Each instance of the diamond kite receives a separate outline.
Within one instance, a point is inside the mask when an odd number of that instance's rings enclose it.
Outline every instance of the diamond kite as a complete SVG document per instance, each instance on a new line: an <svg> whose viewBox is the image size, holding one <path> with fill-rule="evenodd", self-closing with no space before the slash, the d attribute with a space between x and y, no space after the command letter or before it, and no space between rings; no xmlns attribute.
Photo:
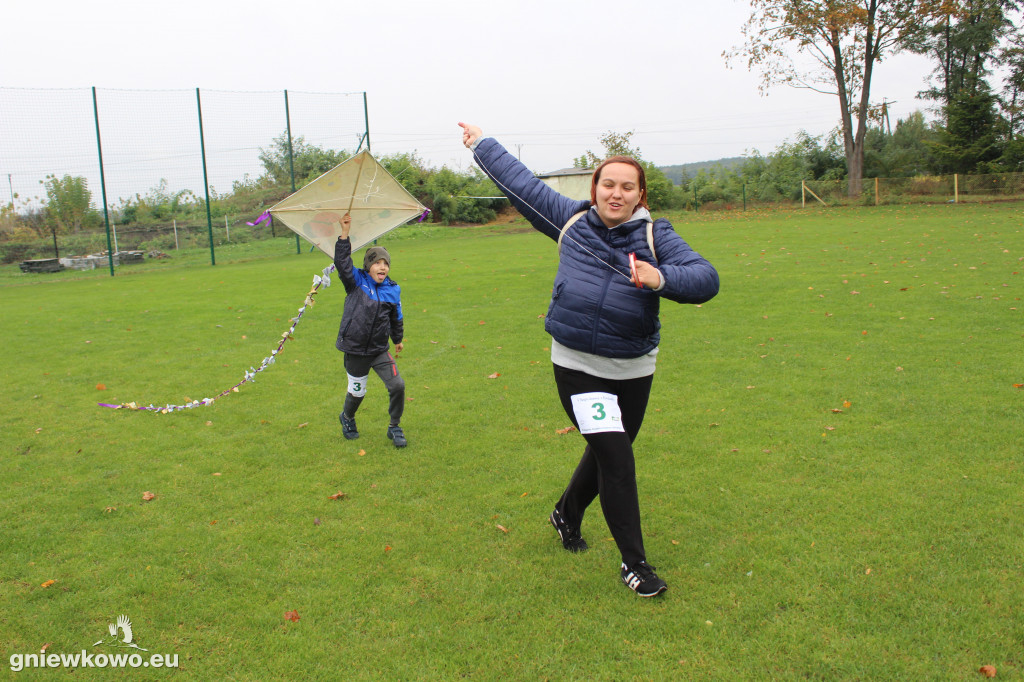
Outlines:
<svg viewBox="0 0 1024 682"><path fill-rule="evenodd" d="M279 219L290 229L332 258L336 241L341 231L340 216L348 211L352 217L350 237L354 251L418 216L425 216L428 209L419 202L381 165L366 150L350 158L269 209L271 216Z"/></svg>

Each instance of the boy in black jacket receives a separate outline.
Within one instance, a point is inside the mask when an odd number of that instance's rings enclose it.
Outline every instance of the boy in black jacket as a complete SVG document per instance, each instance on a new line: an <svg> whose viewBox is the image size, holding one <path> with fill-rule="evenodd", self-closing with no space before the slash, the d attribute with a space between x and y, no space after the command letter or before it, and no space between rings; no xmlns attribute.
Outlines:
<svg viewBox="0 0 1024 682"><path fill-rule="evenodd" d="M339 220L342 230L335 247L334 264L346 290L346 297L336 347L343 352L348 388L343 410L339 416L345 439L359 438L354 416L366 392L370 368L374 370L384 383L389 393L389 410L390 422L386 436L399 448L407 446L407 441L400 425L405 399L405 383L389 350L389 339L394 342L396 354L403 350L404 328L399 285L389 278L390 256L384 247L372 246L365 251L363 269L353 269L350 240L351 216L347 213Z"/></svg>

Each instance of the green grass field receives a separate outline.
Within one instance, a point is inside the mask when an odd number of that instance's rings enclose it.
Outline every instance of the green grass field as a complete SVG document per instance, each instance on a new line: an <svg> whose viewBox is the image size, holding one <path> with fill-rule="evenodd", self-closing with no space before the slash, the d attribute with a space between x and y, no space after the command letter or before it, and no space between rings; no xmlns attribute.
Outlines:
<svg viewBox="0 0 1024 682"><path fill-rule="evenodd" d="M170 414L99 408L97 402L180 403L219 394L274 349L327 258L281 240L221 249L212 268L206 252L104 272L21 275L13 265L0 269L0 310L6 346L0 416L0 639L5 669L19 653L130 652L95 643L120 613L131 616L137 643L151 653L178 655L178 670L81 671L98 679L822 679L971 680L988 664L1004 679L1024 679L1024 301L1023 205L996 204L672 215L677 231L721 271L721 295L701 307L662 305L663 340L650 408L636 448L647 555L671 588L661 599L641 600L618 582L618 555L596 503L582 525L592 551L576 556L563 551L546 520L583 448L556 399L543 320L556 263L554 244L518 223L480 228L412 228L386 239L403 293L407 340L398 364L408 384L404 425L411 447L396 451L386 439L386 393L375 379L357 417L363 438L345 442L338 421L346 380L334 342L345 292L337 285L321 290L274 366L212 405ZM43 679L59 673L33 668L10 676Z"/></svg>

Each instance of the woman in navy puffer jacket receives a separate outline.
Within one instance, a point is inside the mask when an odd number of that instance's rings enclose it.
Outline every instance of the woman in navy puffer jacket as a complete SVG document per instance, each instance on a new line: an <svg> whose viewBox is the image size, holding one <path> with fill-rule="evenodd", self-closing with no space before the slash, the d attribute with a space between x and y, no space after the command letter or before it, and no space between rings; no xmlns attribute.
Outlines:
<svg viewBox="0 0 1024 682"><path fill-rule="evenodd" d="M560 399L566 412L587 443L583 456L550 518L566 550L577 552L588 548L579 531L585 510L598 495L604 515L622 557L620 578L641 597L660 595L667 587L645 560L632 444L640 430L651 389L660 336L659 305L662 297L680 303L703 303L718 294L719 282L715 268L686 244L665 219L653 220L647 208L644 167L630 157L613 157L600 164L592 177L591 202L568 199L547 186L492 138L483 138L480 128L462 123L464 144L471 149L478 164L536 229L559 242L560 260L544 329L552 335L552 361ZM635 264L631 270L630 255L635 254Z"/></svg>

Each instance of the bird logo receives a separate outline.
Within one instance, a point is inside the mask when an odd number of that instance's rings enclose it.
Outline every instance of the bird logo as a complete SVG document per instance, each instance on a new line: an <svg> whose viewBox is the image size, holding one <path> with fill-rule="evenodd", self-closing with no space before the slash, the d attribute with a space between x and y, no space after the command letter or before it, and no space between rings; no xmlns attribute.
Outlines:
<svg viewBox="0 0 1024 682"><path fill-rule="evenodd" d="M96 642L93 646L97 646L101 644L125 648L135 648L141 651L149 651L142 648L133 641L133 633L131 621L127 615L122 614L118 616L115 623L109 623L108 626L109 637Z"/></svg>

